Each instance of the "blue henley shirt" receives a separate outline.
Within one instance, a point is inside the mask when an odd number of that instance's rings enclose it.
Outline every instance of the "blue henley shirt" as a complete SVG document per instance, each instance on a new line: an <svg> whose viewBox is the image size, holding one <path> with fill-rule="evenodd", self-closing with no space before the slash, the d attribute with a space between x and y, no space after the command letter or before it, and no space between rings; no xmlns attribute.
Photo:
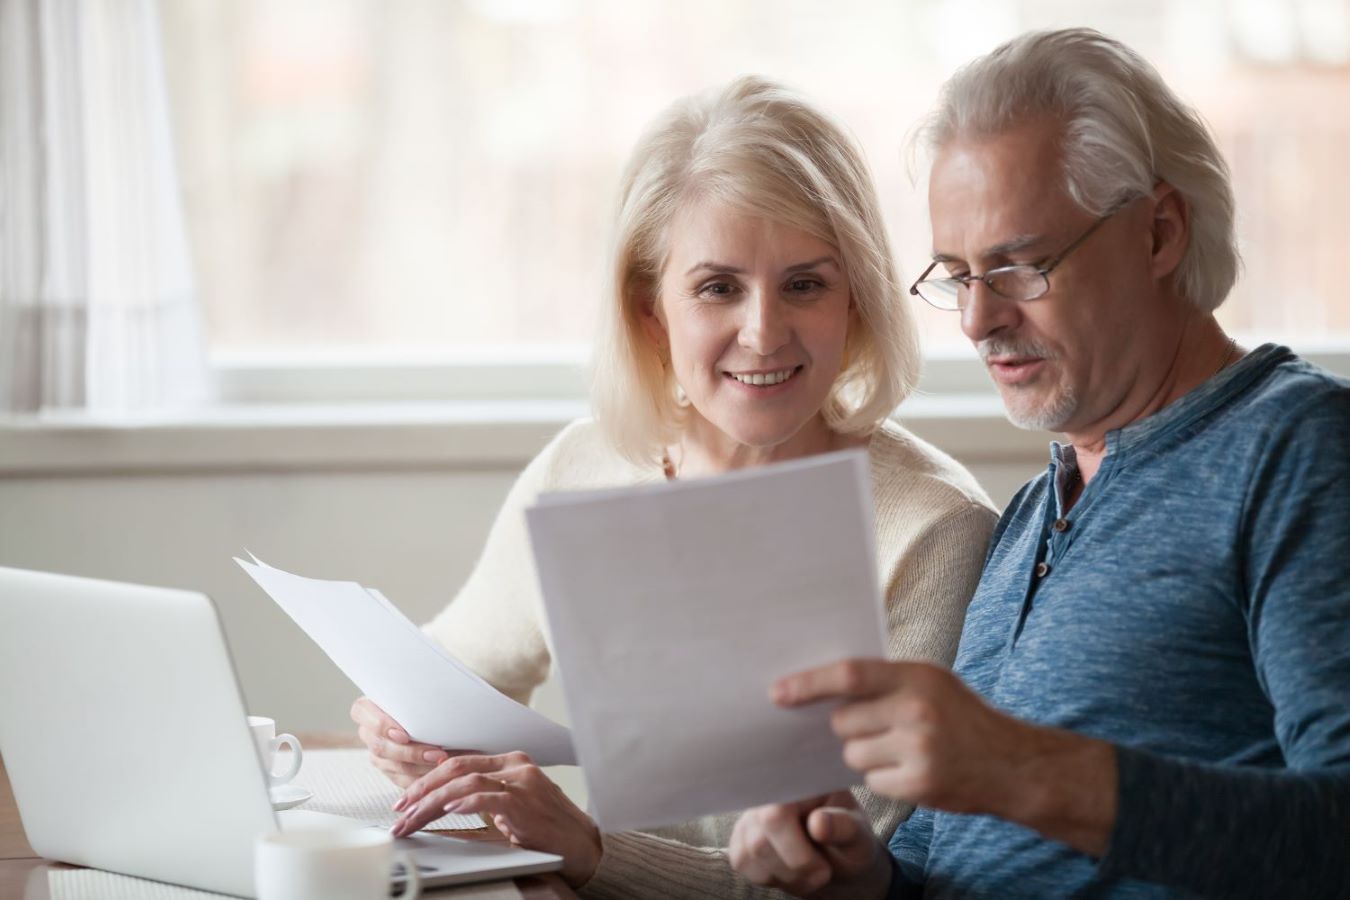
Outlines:
<svg viewBox="0 0 1350 900"><path fill-rule="evenodd" d="M1350 896L1350 384L1297 358L1285 348L1267 344L1158 413L1108 435L1104 463L1071 511L1064 511L1063 493L1076 468L1073 447L1054 444L1049 470L1021 489L999 521L979 587L970 606L954 668L989 703L1017 717L1110 741L1118 747L1119 813L1105 858L1095 859L1006 820L921 809L896 831L889 846L898 863L892 897L997 897Z"/></svg>

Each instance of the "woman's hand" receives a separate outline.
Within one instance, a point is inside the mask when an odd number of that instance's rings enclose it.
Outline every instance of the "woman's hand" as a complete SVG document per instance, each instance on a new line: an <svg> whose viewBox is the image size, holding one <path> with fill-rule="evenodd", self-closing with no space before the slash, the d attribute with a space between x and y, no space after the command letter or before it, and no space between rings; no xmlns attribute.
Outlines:
<svg viewBox="0 0 1350 900"><path fill-rule="evenodd" d="M728 854L734 868L751 883L784 890L797 896L855 898L883 896L889 887L890 867L886 854L850 792L843 791L794 803L762 806L744 812L734 827Z"/></svg>
<svg viewBox="0 0 1350 900"><path fill-rule="evenodd" d="M371 762L399 787L406 788L450 756L444 749L413 741L405 730L367 697L360 697L352 704L349 717L358 725L358 735L369 751Z"/></svg>
<svg viewBox="0 0 1350 900"><path fill-rule="evenodd" d="M564 857L562 876L572 887L579 887L592 877L603 853L599 828L522 752L492 756L457 756L446 760L407 789L393 809L402 813L390 831L397 837L406 836L447 813L479 813L490 817L497 829L515 845Z"/></svg>

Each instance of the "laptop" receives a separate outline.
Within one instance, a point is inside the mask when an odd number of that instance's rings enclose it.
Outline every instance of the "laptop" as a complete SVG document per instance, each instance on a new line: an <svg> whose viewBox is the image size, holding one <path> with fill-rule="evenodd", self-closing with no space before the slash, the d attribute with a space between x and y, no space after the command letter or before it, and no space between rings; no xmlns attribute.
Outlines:
<svg viewBox="0 0 1350 900"><path fill-rule="evenodd" d="M353 826L353 821L302 810L274 813L222 627L212 601L200 593L0 568L0 749L29 843L44 858L242 897L254 897L253 846L256 835L294 827ZM413 853L424 887L512 877L561 869L560 856L424 833L395 843Z"/></svg>

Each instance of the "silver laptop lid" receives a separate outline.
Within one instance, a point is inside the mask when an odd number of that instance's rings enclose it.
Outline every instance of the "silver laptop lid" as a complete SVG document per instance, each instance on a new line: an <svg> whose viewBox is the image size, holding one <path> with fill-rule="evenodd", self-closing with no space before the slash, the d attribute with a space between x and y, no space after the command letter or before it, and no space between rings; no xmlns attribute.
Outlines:
<svg viewBox="0 0 1350 900"><path fill-rule="evenodd" d="M220 622L211 601L197 593L0 568L0 748L27 836L35 851L44 857L239 896L253 896L252 849L254 836L277 828Z"/></svg>

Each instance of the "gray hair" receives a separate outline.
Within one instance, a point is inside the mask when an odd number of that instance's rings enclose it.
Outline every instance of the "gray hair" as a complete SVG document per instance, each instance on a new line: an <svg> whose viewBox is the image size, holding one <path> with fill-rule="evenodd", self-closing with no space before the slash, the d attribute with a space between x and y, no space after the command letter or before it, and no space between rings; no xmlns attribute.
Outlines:
<svg viewBox="0 0 1350 900"><path fill-rule="evenodd" d="M803 230L839 249L857 315L846 338L845 361L821 412L830 428L845 434L870 434L917 383L921 362L916 320L899 281L872 178L859 148L839 124L793 92L759 77L742 77L724 87L678 101L652 124L633 152L622 181L607 303L603 303L592 371L592 404L599 428L619 452L636 463L655 461L683 428L689 411L679 403L673 374L642 328L643 312L655 301L668 254L668 229L676 214L693 200L712 196L749 214Z"/></svg>
<svg viewBox="0 0 1350 900"><path fill-rule="evenodd" d="M1127 46L1096 31L1080 28L1025 33L962 68L945 83L938 105L915 137L932 152L960 137L994 136L1038 115L1049 115L1061 122L1065 185L1070 197L1092 215L1101 215L1130 197L1148 195L1161 180L1175 188L1189 209L1189 243L1174 276L1178 292L1198 309L1209 313L1225 301L1241 266L1235 231L1235 206L1229 171L1203 118L1171 91L1151 64Z"/></svg>

